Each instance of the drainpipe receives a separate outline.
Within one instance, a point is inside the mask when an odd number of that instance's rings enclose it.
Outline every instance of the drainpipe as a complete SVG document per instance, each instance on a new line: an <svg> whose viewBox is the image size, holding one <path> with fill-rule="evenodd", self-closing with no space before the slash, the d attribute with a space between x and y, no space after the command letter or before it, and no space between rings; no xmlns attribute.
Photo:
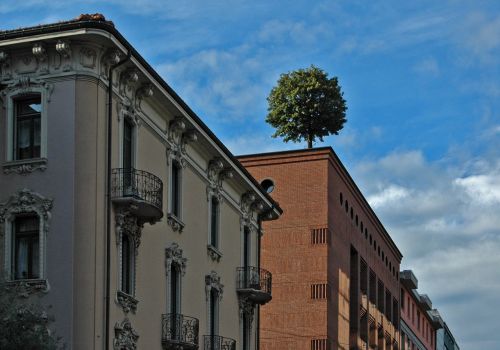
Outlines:
<svg viewBox="0 0 500 350"><path fill-rule="evenodd" d="M106 183L106 264L106 281L105 312L105 349L109 350L110 326L110 255L111 247L110 249L111 226L111 178L112 138L112 108L113 86L113 71L130 59L131 53L129 49L126 57L118 63L111 65L108 72L109 81L108 90L108 101L107 136L107 152Z"/></svg>

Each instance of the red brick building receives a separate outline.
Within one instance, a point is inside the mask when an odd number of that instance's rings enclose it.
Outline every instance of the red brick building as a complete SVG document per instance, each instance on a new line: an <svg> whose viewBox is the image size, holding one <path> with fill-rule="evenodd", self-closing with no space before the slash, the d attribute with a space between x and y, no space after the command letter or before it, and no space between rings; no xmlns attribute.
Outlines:
<svg viewBox="0 0 500 350"><path fill-rule="evenodd" d="M401 292L401 350L436 350L436 331L444 326L443 322L437 309L432 309L432 303L429 297L425 294L421 294L417 291L418 285L418 280L410 269L400 272Z"/></svg>
<svg viewBox="0 0 500 350"><path fill-rule="evenodd" d="M394 350L400 348L399 321L400 299L399 269L402 255L331 147L241 156L239 160L279 203L284 212L280 220L264 223L264 234L261 253L261 266L273 272L273 301L261 308L260 329L260 350L298 350L365 349Z"/></svg>

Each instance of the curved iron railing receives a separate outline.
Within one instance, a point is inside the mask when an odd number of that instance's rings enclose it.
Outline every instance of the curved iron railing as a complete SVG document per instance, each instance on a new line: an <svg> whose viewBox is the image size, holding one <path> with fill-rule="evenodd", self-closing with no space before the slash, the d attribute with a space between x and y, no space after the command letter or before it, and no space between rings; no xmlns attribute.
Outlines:
<svg viewBox="0 0 500 350"><path fill-rule="evenodd" d="M168 350L168 345L182 345L186 348L198 349L199 337L199 321L198 319L180 314L162 314L162 342Z"/></svg>
<svg viewBox="0 0 500 350"><path fill-rule="evenodd" d="M216 335L204 335L204 350L236 350L236 341L233 339L220 336Z"/></svg>
<svg viewBox="0 0 500 350"><path fill-rule="evenodd" d="M250 289L259 290L266 293L271 294L272 280L272 274L268 271L262 268L254 267L248 266L250 267L237 267L237 289Z"/></svg>
<svg viewBox="0 0 500 350"><path fill-rule="evenodd" d="M131 197L142 200L157 207L157 208L162 209L163 195L163 184L160 178L146 171L139 170L132 168L116 168L112 170L112 185L111 192L112 198Z"/></svg>

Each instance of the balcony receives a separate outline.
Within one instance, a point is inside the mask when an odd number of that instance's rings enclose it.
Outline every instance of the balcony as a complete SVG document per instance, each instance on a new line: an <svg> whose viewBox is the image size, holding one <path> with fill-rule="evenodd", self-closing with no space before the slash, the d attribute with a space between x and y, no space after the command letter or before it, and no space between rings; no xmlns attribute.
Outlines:
<svg viewBox="0 0 500 350"><path fill-rule="evenodd" d="M166 350L171 349L175 350L184 349L193 350L198 349L198 341L199 323L198 319L178 314L164 314L162 317L162 347Z"/></svg>
<svg viewBox="0 0 500 350"><path fill-rule="evenodd" d="M271 291L272 281L272 276L269 271L255 267L239 267L237 270L237 291L240 296L244 297L257 304L264 305L272 299Z"/></svg>
<svg viewBox="0 0 500 350"><path fill-rule="evenodd" d="M163 188L163 183L158 177L148 172L131 168L120 168L112 170L111 200L117 205L128 207L131 213L139 217L144 221L155 222L162 218L163 214L162 208Z"/></svg>
<svg viewBox="0 0 500 350"><path fill-rule="evenodd" d="M204 350L236 350L236 342L234 339L222 337L223 336L213 335L205 335L204 338Z"/></svg>

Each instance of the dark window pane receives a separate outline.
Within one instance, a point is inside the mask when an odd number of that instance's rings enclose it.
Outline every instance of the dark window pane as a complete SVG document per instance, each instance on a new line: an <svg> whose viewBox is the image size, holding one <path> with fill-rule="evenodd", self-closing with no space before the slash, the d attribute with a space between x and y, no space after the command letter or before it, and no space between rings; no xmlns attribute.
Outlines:
<svg viewBox="0 0 500 350"><path fill-rule="evenodd" d="M122 238L122 285L121 287L122 291L128 294L131 294L131 249L129 237L127 235L123 235Z"/></svg>
<svg viewBox="0 0 500 350"><path fill-rule="evenodd" d="M15 156L17 160L35 158L40 157L41 133L41 109L40 98L31 98L29 99L17 100L15 108L16 112L15 121L15 140L16 151Z"/></svg>
<svg viewBox="0 0 500 350"><path fill-rule="evenodd" d="M173 162L172 165L172 177L171 202L171 206L172 214L173 214L177 217L179 217L180 213L180 171L179 166L177 162Z"/></svg>
<svg viewBox="0 0 500 350"><path fill-rule="evenodd" d="M211 240L210 244L215 247L219 246L218 245L218 231L217 233L218 227L218 217L219 205L218 200L214 197L212 197L211 204L211 233L210 238L211 236Z"/></svg>
<svg viewBox="0 0 500 350"><path fill-rule="evenodd" d="M14 279L33 279L40 278L39 267L39 221L36 215L16 218L14 224L13 255L13 275Z"/></svg>

